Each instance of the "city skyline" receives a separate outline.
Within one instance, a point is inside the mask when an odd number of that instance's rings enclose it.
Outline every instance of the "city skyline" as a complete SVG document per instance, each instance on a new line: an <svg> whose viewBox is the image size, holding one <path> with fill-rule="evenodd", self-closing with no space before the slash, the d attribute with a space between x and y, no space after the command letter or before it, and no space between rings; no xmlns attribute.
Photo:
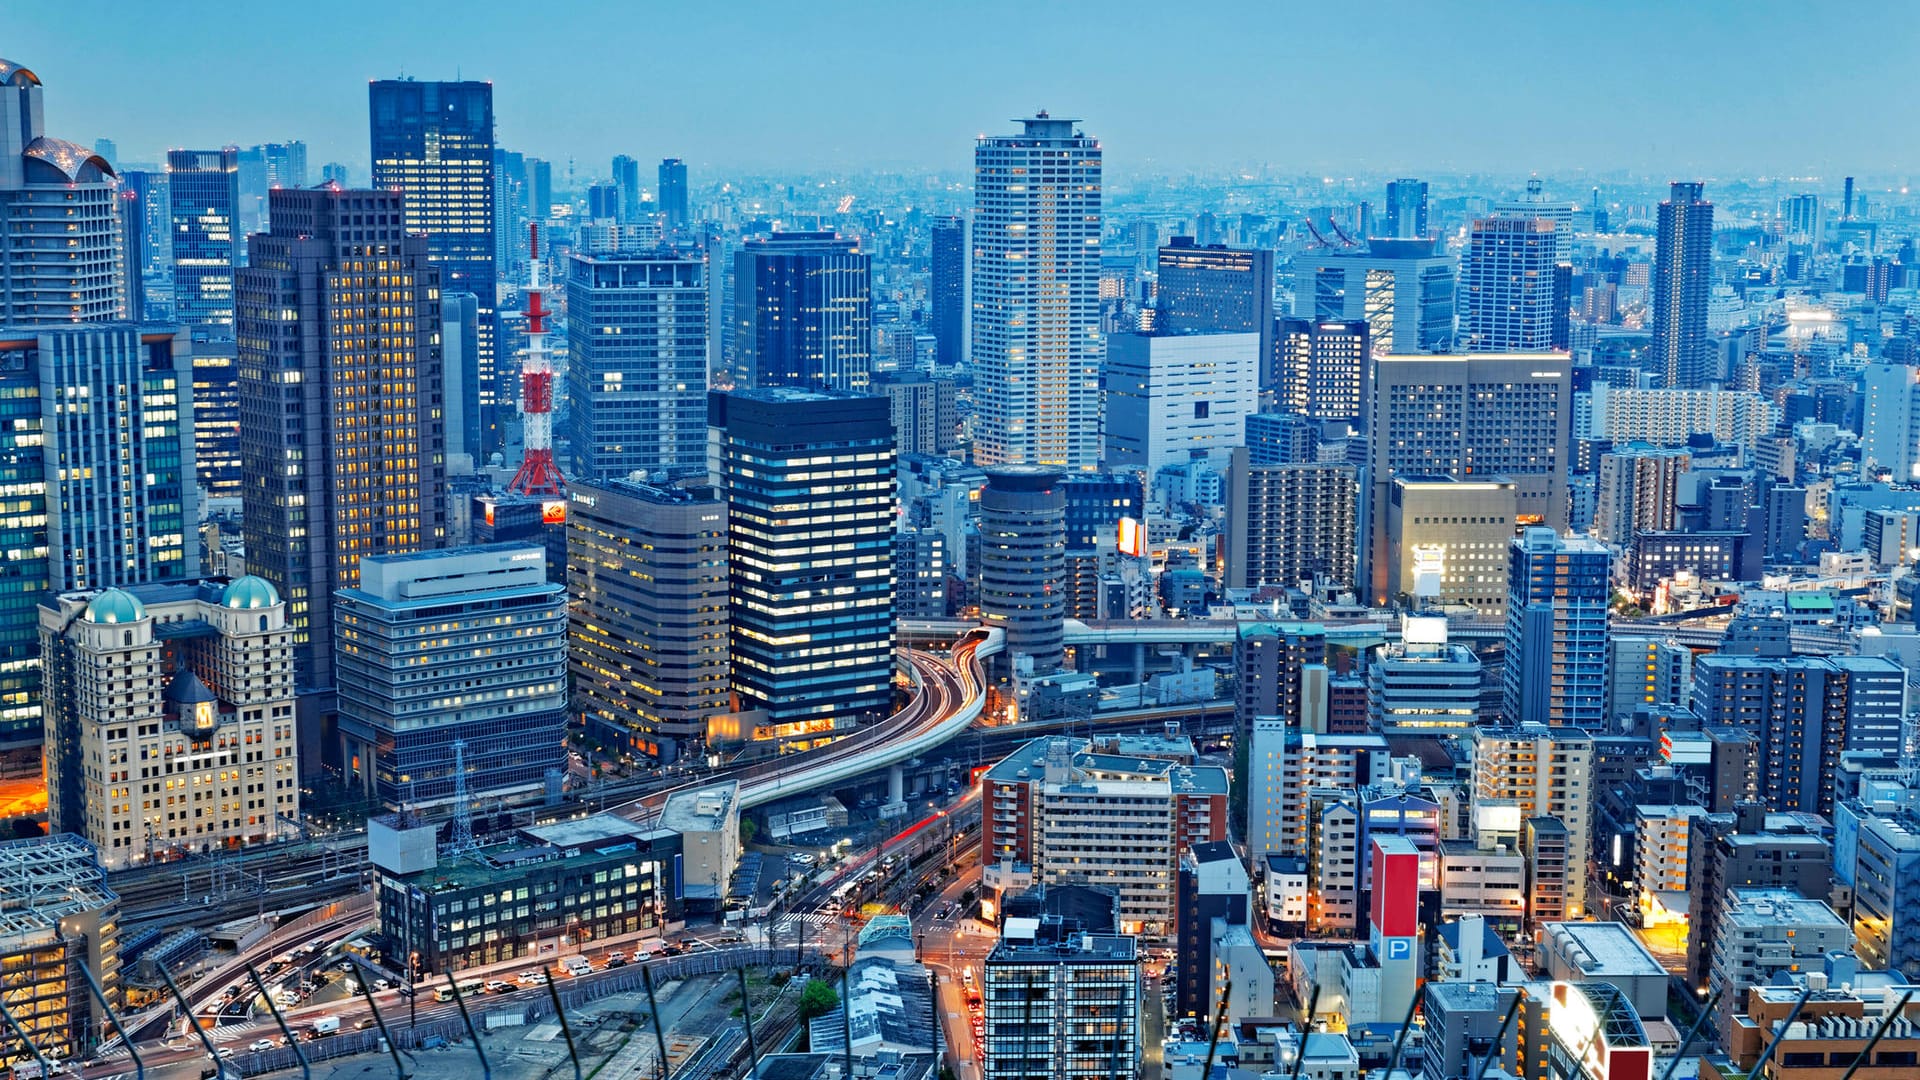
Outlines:
<svg viewBox="0 0 1920 1080"><path fill-rule="evenodd" d="M1107 6L1097 20L1076 7L976 9L971 26L1017 18L1021 34L993 36L993 49L902 47L945 32L915 11L865 4L836 4L827 20L755 3L726 15L666 8L625 27L618 8L582 0L543 11L545 26L595 25L596 50L529 51L523 27L343 0L319 23L266 8L236 20L190 18L195 2L156 17L128 4L119 18L90 10L84 35L62 9L13 11L7 50L61 89L54 126L83 139L113 138L129 161L161 160L165 149L300 138L316 159L367 168L363 78L480 79L496 84L499 144L575 166L577 182L606 175L613 155L686 159L698 185L703 169L896 167L963 173L972 138L1040 108L1083 119L1123 175L1152 175L1265 163L1283 168L1372 171L1647 170L1656 175L1742 170L1824 176L1848 173L1904 182L1906 166L1884 136L1920 105L1920 90L1839 60L1862 27L1808 19L1788 4L1703 4L1670 11L1651 3L1565 5L1544 12L1507 3L1467 13L1388 4L1369 35L1356 35L1339 14L1289 10L1271 33L1259 32L1270 10L1236 4L1189 28L1184 47L1212 55L1177 77L1112 80L1113 66L1138 53L1139 29L1164 17L1141 4ZM1583 77L1563 63L1500 66L1500 76L1486 75L1472 53L1494 39L1512 54L1548 57L1609 29L1621 44ZM1751 59L1778 45L1780 23L1791 22L1802 56L1837 58L1773 93L1748 81ZM132 73L161 54L193 64L229 62L229 78L166 81L160 93L140 92ZM1876 44L1890 56L1920 45L1920 16L1893 8L1873 26ZM635 56L701 56L706 78L658 81L659 64L629 62ZM857 62L819 64L820 49L790 47L809 37ZM581 107L589 99L636 103L608 111ZM302 49L271 47L297 28Z"/></svg>

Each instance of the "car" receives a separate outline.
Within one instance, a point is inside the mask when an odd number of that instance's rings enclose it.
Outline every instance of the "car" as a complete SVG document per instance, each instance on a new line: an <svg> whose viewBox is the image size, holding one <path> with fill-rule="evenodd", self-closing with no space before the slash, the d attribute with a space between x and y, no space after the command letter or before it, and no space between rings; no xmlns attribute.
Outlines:
<svg viewBox="0 0 1920 1080"><path fill-rule="evenodd" d="M223 1060L232 1058L235 1055L233 1049L229 1046L221 1046L216 1049L216 1056Z"/></svg>
<svg viewBox="0 0 1920 1080"><path fill-rule="evenodd" d="M378 1021L371 1017L365 1017L358 1020L354 1025L355 1030L366 1030L377 1026Z"/></svg>
<svg viewBox="0 0 1920 1080"><path fill-rule="evenodd" d="M512 984L500 979L486 980L485 986L485 990L490 993L500 993L512 991L513 987Z"/></svg>
<svg viewBox="0 0 1920 1080"><path fill-rule="evenodd" d="M610 970L623 967L628 963L624 958L616 955L608 958L605 963L605 967Z"/></svg>
<svg viewBox="0 0 1920 1080"><path fill-rule="evenodd" d="M256 1053L268 1051L275 1049L275 1043L269 1039L259 1039L251 1043L248 1048L249 1052Z"/></svg>
<svg viewBox="0 0 1920 1080"><path fill-rule="evenodd" d="M545 970L536 969L523 972L518 975L517 979L521 984L530 986L545 985L551 978Z"/></svg>
<svg viewBox="0 0 1920 1080"><path fill-rule="evenodd" d="M372 985L374 990L379 991L384 991L390 989L392 985L390 981L383 978L374 980Z"/></svg>
<svg viewBox="0 0 1920 1080"><path fill-rule="evenodd" d="M606 961L610 963L617 960L623 961L627 958L623 950L615 950L607 953L605 957Z"/></svg>

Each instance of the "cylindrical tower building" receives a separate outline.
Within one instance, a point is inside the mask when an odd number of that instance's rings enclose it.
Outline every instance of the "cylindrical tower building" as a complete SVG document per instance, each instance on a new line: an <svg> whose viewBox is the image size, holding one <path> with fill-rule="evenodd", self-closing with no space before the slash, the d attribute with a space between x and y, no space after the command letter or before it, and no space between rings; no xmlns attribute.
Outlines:
<svg viewBox="0 0 1920 1080"><path fill-rule="evenodd" d="M998 672L1004 678L1013 657L1024 654L1032 659L1034 673L1054 672L1064 664L1066 502L1063 470L1041 465L1009 465L987 469L988 480L980 498L981 580L980 611L987 624L1005 629L1007 665Z"/></svg>

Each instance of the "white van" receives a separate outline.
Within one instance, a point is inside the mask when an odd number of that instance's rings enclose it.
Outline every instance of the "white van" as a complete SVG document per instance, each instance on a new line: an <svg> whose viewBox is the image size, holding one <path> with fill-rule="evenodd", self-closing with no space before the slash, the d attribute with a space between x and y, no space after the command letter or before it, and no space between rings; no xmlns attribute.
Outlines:
<svg viewBox="0 0 1920 1080"><path fill-rule="evenodd" d="M576 977L591 973L593 968L590 962L585 957L577 956L564 958L562 965L567 974Z"/></svg>

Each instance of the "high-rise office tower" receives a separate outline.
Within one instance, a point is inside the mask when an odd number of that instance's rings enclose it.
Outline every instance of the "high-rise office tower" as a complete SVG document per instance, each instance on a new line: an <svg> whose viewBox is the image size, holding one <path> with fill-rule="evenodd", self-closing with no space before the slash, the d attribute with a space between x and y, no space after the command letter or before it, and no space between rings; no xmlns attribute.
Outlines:
<svg viewBox="0 0 1920 1080"><path fill-rule="evenodd" d="M173 150L168 153L168 178L171 208L175 316L180 323L195 328L217 327L220 333L229 333L234 321L234 276L240 239L238 164L236 147L215 151Z"/></svg>
<svg viewBox="0 0 1920 1080"><path fill-rule="evenodd" d="M264 157L265 177L268 189L305 187L308 183L306 144L298 139L282 143L266 143L261 148Z"/></svg>
<svg viewBox="0 0 1920 1080"><path fill-rule="evenodd" d="M1455 320L1455 265L1453 257L1438 252L1431 238L1404 240L1374 239L1364 249L1311 251L1296 258L1294 315L1321 321L1365 320L1370 326L1370 345L1376 352L1400 354L1452 352Z"/></svg>
<svg viewBox="0 0 1920 1080"><path fill-rule="evenodd" d="M492 416L482 424L488 429L510 417L517 397L514 390L519 365L501 354L498 340L494 220L494 120L491 82L425 82L403 79L371 82L369 90L373 189L398 191L403 195L405 230L426 236L429 259L439 267L443 292L473 294L478 306L478 378L480 410Z"/></svg>
<svg viewBox="0 0 1920 1080"><path fill-rule="evenodd" d="M1657 447L1633 442L1602 455L1599 462L1594 535L1604 542L1626 545L1637 532L1676 529L1682 475L1690 470L1691 454L1684 448Z"/></svg>
<svg viewBox="0 0 1920 1080"><path fill-rule="evenodd" d="M687 165L679 158L666 158L658 165L656 199L664 220L664 225L668 232L687 229L691 226L690 197Z"/></svg>
<svg viewBox="0 0 1920 1080"><path fill-rule="evenodd" d="M321 182L328 184L337 184L341 186L347 186L349 182L349 170L346 165L336 162L330 162L322 165L321 170Z"/></svg>
<svg viewBox="0 0 1920 1080"><path fill-rule="evenodd" d="M171 275L171 207L166 172L135 170L121 173L119 178L124 212L138 215L141 220L137 225L129 225L130 231L138 231L138 256L129 260L126 269L127 275ZM129 308L128 317L139 322L142 314Z"/></svg>
<svg viewBox="0 0 1920 1080"><path fill-rule="evenodd" d="M242 494L243 470L240 449L240 413L237 342L230 338L197 340L192 347L192 373L194 466L202 496L207 499L239 499Z"/></svg>
<svg viewBox="0 0 1920 1080"><path fill-rule="evenodd" d="M448 455L466 455L471 462L484 464L486 457L485 450L498 439L499 432L483 427L485 418L478 401L478 301L469 293L442 293L442 345L445 411L446 448Z"/></svg>
<svg viewBox="0 0 1920 1080"><path fill-rule="evenodd" d="M1461 266L1457 297L1461 350L1469 352L1503 352L1545 350L1553 346L1554 272L1557 251L1554 222L1546 218L1495 217L1474 220Z"/></svg>
<svg viewBox="0 0 1920 1080"><path fill-rule="evenodd" d="M1333 321L1287 317L1278 321L1278 339L1271 361L1274 369L1262 385L1273 390L1278 408L1314 420L1344 420L1357 424L1364 421L1369 391L1371 361L1369 325L1365 320Z"/></svg>
<svg viewBox="0 0 1920 1080"><path fill-rule="evenodd" d="M1557 530L1565 527L1567 516L1567 461L1572 400L1570 359L1564 353L1443 357L1383 356L1376 360L1368 412L1370 505L1367 568L1362 577L1375 603L1386 603L1388 568L1385 528L1393 475L1444 476L1463 481L1495 476L1514 483L1519 524L1546 524Z"/></svg>
<svg viewBox="0 0 1920 1080"><path fill-rule="evenodd" d="M1203 332L1156 334L1117 334L1110 337L1102 376L1105 461L1109 468L1142 470L1151 478L1164 468L1203 458L1223 470L1229 452L1243 442L1245 419L1258 410L1261 335L1250 332Z"/></svg>
<svg viewBox="0 0 1920 1080"><path fill-rule="evenodd" d="M1797 238L1817 246L1823 238L1824 221L1820 196L1815 193L1802 193L1789 196L1781 201L1781 217L1784 221L1786 234L1790 238Z"/></svg>
<svg viewBox="0 0 1920 1080"><path fill-rule="evenodd" d="M963 216L950 216L935 219L930 229L930 279L929 290L930 324L936 343L936 365L945 368L959 364L965 360L968 224Z"/></svg>
<svg viewBox="0 0 1920 1080"><path fill-rule="evenodd" d="M1509 723L1538 723L1552 726L1602 730L1609 716L1608 681L1611 552L1592 539L1562 537L1546 527L1531 527L1511 541L1503 677L1503 712Z"/></svg>
<svg viewBox="0 0 1920 1080"><path fill-rule="evenodd" d="M990 468L980 496L980 614L985 623L1005 630L1008 664L1017 665L1021 656L1029 657L1033 674L1046 674L1058 670L1064 662L1066 503L1065 474L1057 468L1034 465L1009 465Z"/></svg>
<svg viewBox="0 0 1920 1080"><path fill-rule="evenodd" d="M529 156L525 158L527 193L529 204L529 215L532 221L544 224L553 216L552 185L552 162Z"/></svg>
<svg viewBox="0 0 1920 1080"><path fill-rule="evenodd" d="M1271 250L1229 248L1222 244L1196 245L1191 237L1177 236L1159 250L1154 330L1165 333L1248 331L1260 333L1263 375L1274 344L1273 270L1274 254ZM1263 378L1262 389L1271 388Z"/></svg>
<svg viewBox="0 0 1920 1080"><path fill-rule="evenodd" d="M639 180L639 165L636 159L627 155L616 155L612 161L612 178L618 194L618 217L624 224L639 221L642 192Z"/></svg>
<svg viewBox="0 0 1920 1080"><path fill-rule="evenodd" d="M298 818L299 791L293 709L294 680L284 604L269 584L256 576L49 594L38 611L45 666L57 676L47 681L46 715L49 804L52 831L82 834L100 846L102 864L112 869L272 840ZM101 746L122 743L131 761L168 761L164 776L144 769L124 794L112 789L129 781L97 766ZM126 679L157 691L125 696Z"/></svg>
<svg viewBox="0 0 1920 1080"><path fill-rule="evenodd" d="M309 189L270 192L270 231L250 237L248 266L237 276L244 532L249 566L286 597L299 683L304 690L333 687L332 606L335 591L357 585L360 558L440 547L447 537L440 269L427 258L427 243L402 220L403 196L397 192Z"/></svg>
<svg viewBox="0 0 1920 1080"><path fill-rule="evenodd" d="M595 183L587 188L587 208L586 217L589 222L617 222L619 218L620 192L616 184L609 183Z"/></svg>
<svg viewBox="0 0 1920 1080"><path fill-rule="evenodd" d="M567 379L571 475L590 480L624 478L637 471L655 478L697 475L705 471L707 447L707 267L700 255L659 250L639 255L571 256L566 283L570 358Z"/></svg>
<svg viewBox="0 0 1920 1080"><path fill-rule="evenodd" d="M140 316L128 311L122 275L123 235L112 166L101 156L74 143L44 135L41 81L31 70L0 59L0 250L0 325L22 326L61 322L98 322Z"/></svg>
<svg viewBox="0 0 1920 1080"><path fill-rule="evenodd" d="M864 392L870 384L872 363L871 261L855 240L827 232L778 233L743 244L734 255L734 290L736 349L733 370L736 385Z"/></svg>
<svg viewBox="0 0 1920 1080"><path fill-rule="evenodd" d="M1302 581L1322 580L1338 587L1351 587L1354 576L1356 505L1358 490L1355 470L1347 465L1318 463L1254 465L1248 448L1234 449L1227 476L1228 534L1226 577L1227 588L1251 588L1265 585L1293 587Z"/></svg>
<svg viewBox="0 0 1920 1080"><path fill-rule="evenodd" d="M132 321L143 321L146 303L143 267L149 243L145 231L147 225L145 209L142 200L144 192L124 184L118 193L117 206L121 237L120 261L122 268L124 310Z"/></svg>
<svg viewBox="0 0 1920 1080"><path fill-rule="evenodd" d="M1407 239L1419 239L1428 237L1428 185L1426 181L1412 178L1404 178L1388 182L1386 190L1385 223L1383 234L1386 238Z"/></svg>
<svg viewBox="0 0 1920 1080"><path fill-rule="evenodd" d="M358 585L340 589L334 607L341 733L357 786L389 808L446 805L460 795L474 799L537 790L564 766L568 667L566 589L548 580L544 550L513 543L372 556L360 560ZM465 769L464 791L456 779L456 768Z"/></svg>
<svg viewBox="0 0 1920 1080"><path fill-rule="evenodd" d="M568 547L569 630L572 684L569 711L591 736L620 751L668 762L701 755L710 721L728 712L729 600L727 505L714 488L670 488L616 480L598 484L575 481L569 486Z"/></svg>
<svg viewBox="0 0 1920 1080"><path fill-rule="evenodd" d="M1830 817L1843 776L1842 757L1851 753L1890 760L1899 756L1906 670L1886 656L1759 656L1716 653L1696 658L1690 706L1707 726L1728 725L1744 728L1757 736L1761 758L1759 796L1771 810L1812 812Z"/></svg>
<svg viewBox="0 0 1920 1080"><path fill-rule="evenodd" d="M895 522L895 457L888 401L881 397L777 387L709 394L710 466L729 504L733 688L748 708L765 709L768 725L761 737L800 745L834 737L887 712L891 701L893 668L892 547Z"/></svg>
<svg viewBox="0 0 1920 1080"><path fill-rule="evenodd" d="M0 753L28 755L41 741L41 670L36 605L43 593L186 579L199 573L198 492L192 474L194 455L190 365L186 335L175 328L107 323L0 329L0 484L11 494L0 509L0 542L9 553L7 578L13 583L0 602Z"/></svg>
<svg viewBox="0 0 1920 1080"><path fill-rule="evenodd" d="M1713 286L1712 259L1713 205L1703 199L1702 182L1676 182L1671 185L1670 198L1659 205L1657 243L1653 273L1650 318L1653 333L1650 366L1664 377L1663 386L1670 389L1700 389L1708 380L1713 354L1707 326L1708 300Z"/></svg>
<svg viewBox="0 0 1920 1080"><path fill-rule="evenodd" d="M1099 288L1102 191L1100 145L1076 130L1077 121L1041 114L1023 120L1020 135L981 137L976 147L976 212L973 242L973 361L977 404L974 457L979 464L1032 463L1093 470L1101 458Z"/></svg>
<svg viewBox="0 0 1920 1080"><path fill-rule="evenodd" d="M494 158L494 230L496 279L502 281L522 281L527 279L531 237L529 208L530 198L525 154L496 147Z"/></svg>
<svg viewBox="0 0 1920 1080"><path fill-rule="evenodd" d="M955 449L958 423L955 405L955 382L950 379L889 379L874 386L873 391L889 399L898 454L918 454L949 456Z"/></svg>

